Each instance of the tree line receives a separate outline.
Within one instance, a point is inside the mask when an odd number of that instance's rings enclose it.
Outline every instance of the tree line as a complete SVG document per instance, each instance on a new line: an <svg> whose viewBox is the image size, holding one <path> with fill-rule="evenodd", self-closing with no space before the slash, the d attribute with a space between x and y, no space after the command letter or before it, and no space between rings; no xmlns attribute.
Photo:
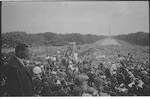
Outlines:
<svg viewBox="0 0 150 99"><path fill-rule="evenodd" d="M115 36L113 36L117 39L122 40L131 44L139 45L144 46L149 46L149 33L143 32L137 32L135 33L123 34Z"/></svg>
<svg viewBox="0 0 150 99"><path fill-rule="evenodd" d="M27 32L19 31L14 31L16 32L12 32L2 33L2 47L5 48L15 47L18 43L25 43L29 45L30 46L63 46L68 44L68 42L76 42L77 46L78 45L93 43L99 40L105 39L107 36L102 35L98 35L88 34L84 35L79 33L71 33L61 34L50 32L41 33L29 34L25 33ZM123 34L119 35L113 37L116 39L122 40L131 44L147 46L149 46L149 33L141 32L138 32L134 33Z"/></svg>
<svg viewBox="0 0 150 99"><path fill-rule="evenodd" d="M14 47L19 43L25 43L29 45L30 46L63 46L68 44L68 42L76 42L77 45L82 44L93 43L97 41L105 38L106 36L101 35L97 35L89 34L83 35L79 33L75 33L61 34L50 32L41 33L31 34L27 34L26 32L18 31L14 31L16 32L12 32L2 33L2 47L8 48L10 47Z"/></svg>

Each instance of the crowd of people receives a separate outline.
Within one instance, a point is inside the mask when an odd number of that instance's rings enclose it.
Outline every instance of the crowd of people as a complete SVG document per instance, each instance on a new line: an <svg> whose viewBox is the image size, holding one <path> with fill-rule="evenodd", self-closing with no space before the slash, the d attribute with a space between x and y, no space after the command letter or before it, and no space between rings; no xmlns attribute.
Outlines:
<svg viewBox="0 0 150 99"><path fill-rule="evenodd" d="M83 56L74 57L74 54L70 55L67 53L63 53L60 51L56 51L58 52L54 54L46 53L38 53L38 51L32 51L32 55L29 60L25 60L25 64L32 78L34 96L150 96L150 81L149 61L149 57L139 56L134 53L130 50L125 49L119 46L108 46L110 47L103 46L90 50L82 55ZM9 55L3 55L2 60L3 58L3 68L0 77L1 81L0 82L1 96L7 96L7 69L7 65L12 55L8 54Z"/></svg>

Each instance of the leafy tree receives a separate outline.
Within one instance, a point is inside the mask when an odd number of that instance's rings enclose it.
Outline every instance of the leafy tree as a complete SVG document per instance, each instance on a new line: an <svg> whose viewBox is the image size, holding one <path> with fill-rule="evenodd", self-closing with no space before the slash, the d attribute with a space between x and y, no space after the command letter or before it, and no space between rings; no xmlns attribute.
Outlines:
<svg viewBox="0 0 150 99"><path fill-rule="evenodd" d="M138 32L134 33L130 33L125 35L125 34L119 35L117 36L113 36L116 38L127 42L132 44L145 46L149 46L149 33L141 32Z"/></svg>

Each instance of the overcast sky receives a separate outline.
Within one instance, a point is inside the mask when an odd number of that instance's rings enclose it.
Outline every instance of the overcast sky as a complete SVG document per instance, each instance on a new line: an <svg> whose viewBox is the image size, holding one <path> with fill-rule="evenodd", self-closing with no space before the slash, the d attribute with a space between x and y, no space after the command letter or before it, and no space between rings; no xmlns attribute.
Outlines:
<svg viewBox="0 0 150 99"><path fill-rule="evenodd" d="M110 30L113 35L119 34L123 34L140 31L149 32L149 8L148 1L95 1L87 2L81 1L83 2L2 2L2 33L13 31L24 31L27 33L32 33L47 32L49 31L57 33L77 33L88 34L86 33L101 35L107 35L109 31L109 24L110 26Z"/></svg>

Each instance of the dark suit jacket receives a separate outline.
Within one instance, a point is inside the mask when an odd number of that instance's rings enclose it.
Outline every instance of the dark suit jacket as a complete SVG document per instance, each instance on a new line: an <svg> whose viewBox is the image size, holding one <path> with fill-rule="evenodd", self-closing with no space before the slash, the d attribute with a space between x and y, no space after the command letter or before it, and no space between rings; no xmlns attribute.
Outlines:
<svg viewBox="0 0 150 99"><path fill-rule="evenodd" d="M6 85L7 92L9 96L33 96L33 89L32 80L31 76L27 70L19 61L16 57L13 57L9 62L8 67L9 65L9 68L7 72L7 76Z"/></svg>

